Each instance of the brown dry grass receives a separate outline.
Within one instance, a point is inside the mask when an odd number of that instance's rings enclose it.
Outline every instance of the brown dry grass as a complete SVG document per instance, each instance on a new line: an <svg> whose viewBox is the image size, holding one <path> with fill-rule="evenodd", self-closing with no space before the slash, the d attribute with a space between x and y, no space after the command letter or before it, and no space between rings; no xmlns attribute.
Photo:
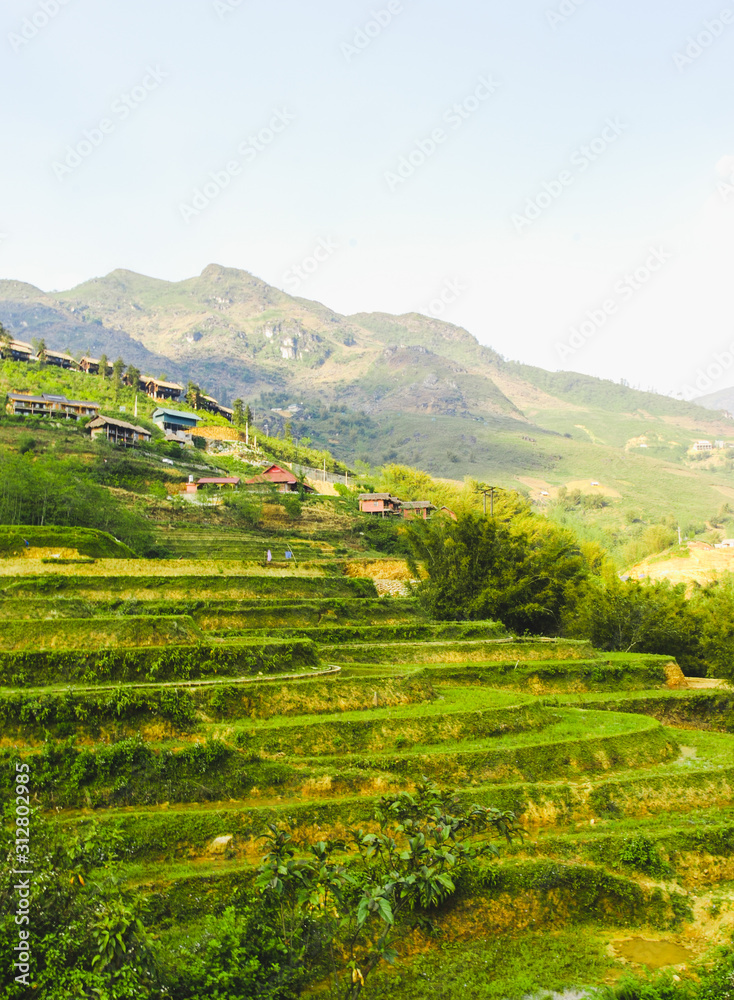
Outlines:
<svg viewBox="0 0 734 1000"><path fill-rule="evenodd" d="M227 441L245 441L245 432L234 427L213 426L202 426L196 430L196 435L205 438L206 440Z"/></svg>
<svg viewBox="0 0 734 1000"><path fill-rule="evenodd" d="M702 585L712 582L729 573L734 572L734 549L708 549L697 546L689 546L689 557L673 558L656 561L659 557L649 557L631 568L628 573L634 578L645 577L651 580L667 579L674 583L689 583L696 582Z"/></svg>
<svg viewBox="0 0 734 1000"><path fill-rule="evenodd" d="M220 559L138 560L102 559L93 564L56 565L42 562L38 559L15 558L0 560L0 576L54 575L100 577L195 576L234 576L263 575L262 563ZM296 568L280 569L271 567L267 571L267 576L310 577L324 575L317 566L306 570Z"/></svg>
<svg viewBox="0 0 734 1000"><path fill-rule="evenodd" d="M82 557L77 548L31 546L22 550L19 554L19 558L37 560L52 558L74 559L87 557Z"/></svg>
<svg viewBox="0 0 734 1000"><path fill-rule="evenodd" d="M345 572L347 576L358 578L369 578L375 580L410 581L412 577L404 560L371 560L351 561L347 564Z"/></svg>

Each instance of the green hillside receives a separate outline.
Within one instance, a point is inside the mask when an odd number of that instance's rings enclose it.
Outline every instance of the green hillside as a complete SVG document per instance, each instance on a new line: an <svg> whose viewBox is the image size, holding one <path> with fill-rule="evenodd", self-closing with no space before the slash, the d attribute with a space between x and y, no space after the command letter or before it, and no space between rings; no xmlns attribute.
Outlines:
<svg viewBox="0 0 734 1000"><path fill-rule="evenodd" d="M524 494L536 506L616 551L623 562L637 553L638 536L653 525L695 534L715 540L729 513L723 507L734 499L734 462L725 448L708 455L692 455L689 449L696 438L734 442L734 427L724 416L693 404L574 373L552 372L505 360L460 327L416 314L398 316L376 313L342 316L317 303L287 295L247 273L211 264L198 277L169 283L121 270L64 292L48 294L18 282L0 282L0 319L18 338L44 337L49 346L80 353L92 350L186 382L191 379L226 404L238 396L251 406L261 442L273 459L345 473L345 465L358 469L364 483L380 483L384 466L405 465L462 483L467 477ZM130 389L114 390L109 380L3 361L0 365L0 390L57 391L98 400L109 415L134 412ZM145 425L156 403L138 395L138 419ZM221 468L231 467L226 448L210 447ZM558 495L565 489L579 500L573 503Z"/></svg>

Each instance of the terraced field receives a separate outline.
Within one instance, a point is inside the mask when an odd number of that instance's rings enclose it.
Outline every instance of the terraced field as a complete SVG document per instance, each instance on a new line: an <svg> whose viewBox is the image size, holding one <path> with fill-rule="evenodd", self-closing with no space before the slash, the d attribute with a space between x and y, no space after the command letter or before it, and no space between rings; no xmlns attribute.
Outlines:
<svg viewBox="0 0 734 1000"><path fill-rule="evenodd" d="M7 798L13 759L29 763L32 798L73 839L95 830L116 852L125 880L147 896L150 927L181 928L252 897L254 872L269 824L288 824L295 841L346 837L355 829L375 830L375 804L384 793L413 790L425 777L456 790L462 802L513 810L527 832L425 920L405 922L396 937L397 966L375 974L364 996L415 997L456 997L467 970L491 962L496 982L502 983L502 961L494 947L498 938L533 952L540 934L566 956L553 983L533 979L533 959L513 999L532 989L614 980L629 963L640 970L670 964L683 976L734 928L734 691L692 690L669 656L599 653L583 642L514 638L493 622L446 624L427 621L411 598L378 598L373 581L345 576L341 562L325 557L282 573L237 560L158 562L112 560L73 567L5 560L0 570L0 719ZM575 953L580 936L589 944L585 959Z"/></svg>

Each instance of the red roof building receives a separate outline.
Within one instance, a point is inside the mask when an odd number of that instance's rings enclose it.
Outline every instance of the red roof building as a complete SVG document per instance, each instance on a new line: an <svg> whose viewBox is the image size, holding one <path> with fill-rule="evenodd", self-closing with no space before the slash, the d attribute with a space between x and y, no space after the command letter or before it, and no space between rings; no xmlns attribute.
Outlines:
<svg viewBox="0 0 734 1000"><path fill-rule="evenodd" d="M291 472L277 465L271 465L260 474L245 481L245 485L254 486L276 486L279 492L298 492L300 484L296 476ZM306 492L314 492L306 487Z"/></svg>
<svg viewBox="0 0 734 1000"><path fill-rule="evenodd" d="M387 515L401 514L401 509L402 501L388 493L371 493L359 495L359 508L361 512L377 514L383 517Z"/></svg>
<svg viewBox="0 0 734 1000"><path fill-rule="evenodd" d="M413 501L411 502L403 502L401 505L402 512L405 519L423 518L425 521L436 508L430 501Z"/></svg>

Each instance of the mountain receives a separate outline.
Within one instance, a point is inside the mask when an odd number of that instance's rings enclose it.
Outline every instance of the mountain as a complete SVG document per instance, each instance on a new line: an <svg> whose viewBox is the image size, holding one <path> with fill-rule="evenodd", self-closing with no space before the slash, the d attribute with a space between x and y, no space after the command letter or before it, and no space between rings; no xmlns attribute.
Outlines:
<svg viewBox="0 0 734 1000"><path fill-rule="evenodd" d="M171 283L121 269L63 292L47 293L25 283L0 280L0 320L21 338L43 337L50 348L118 357L147 372L185 382L190 378L225 404L239 396L253 406L257 422L282 433L287 420L295 439L306 438L350 462L363 461L373 466L396 461L417 466L436 475L458 478L467 475L522 489L539 499L559 485L605 480L611 498L632 512L638 505L657 512L705 518L728 497L734 500L734 477L727 451L694 463L685 455L694 438L734 439L734 424L704 407L572 372L553 372L506 360L460 327L415 313L397 316L377 312L343 316L320 303L288 295L247 272L211 264L197 277Z"/></svg>
<svg viewBox="0 0 734 1000"><path fill-rule="evenodd" d="M16 281L0 281L0 322L18 338L27 341L33 338L44 339L50 348L64 350L76 356L82 355L97 356L105 352L111 359L122 355L128 364L133 364L151 374L161 375L165 372L171 378L184 377L184 369L170 358L156 354L127 334L121 327L106 323L98 316L81 311L74 305L68 306L52 294L47 294L32 285Z"/></svg>
<svg viewBox="0 0 734 1000"><path fill-rule="evenodd" d="M734 386L716 391L697 398L695 403L708 409L719 411L723 411L730 414L734 413Z"/></svg>

